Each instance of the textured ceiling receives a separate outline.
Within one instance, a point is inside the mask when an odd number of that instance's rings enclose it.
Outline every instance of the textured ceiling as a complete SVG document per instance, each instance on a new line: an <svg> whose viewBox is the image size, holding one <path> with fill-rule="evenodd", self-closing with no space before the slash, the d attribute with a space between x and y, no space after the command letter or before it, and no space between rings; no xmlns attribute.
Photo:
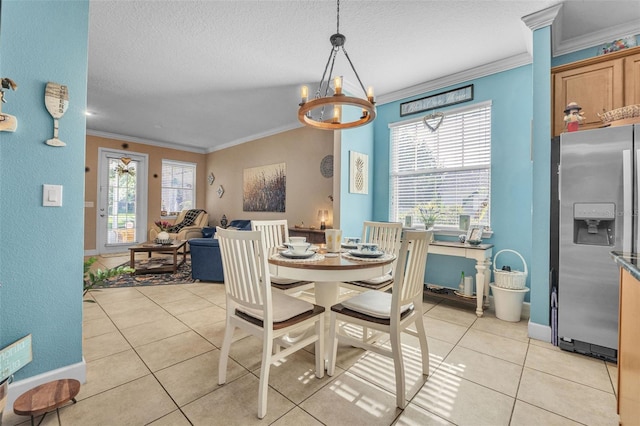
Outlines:
<svg viewBox="0 0 640 426"><path fill-rule="evenodd" d="M329 36L336 32L336 2L331 0L279 1L270 0L216 1L178 1L90 0L88 110L96 115L86 118L89 133L207 152L300 126L297 119L300 85L309 83L314 91L330 52ZM417 93L407 93L407 89L472 69L516 58L528 60L527 47L531 34L520 18L556 4L561 1L457 1L453 0L393 1L342 0L340 6L340 32L348 37L345 46L364 84L374 87L379 104ZM580 45L576 40L594 33L607 42L632 27L640 34L640 9L638 1L581 1L567 0L554 27L561 38L556 44ZM342 74L350 82L356 81L343 56L339 55L334 74Z"/></svg>

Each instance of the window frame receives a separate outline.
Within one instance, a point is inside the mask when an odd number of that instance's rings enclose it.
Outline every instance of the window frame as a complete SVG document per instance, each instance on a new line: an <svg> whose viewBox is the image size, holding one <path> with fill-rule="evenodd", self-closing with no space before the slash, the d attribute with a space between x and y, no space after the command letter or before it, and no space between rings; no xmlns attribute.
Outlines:
<svg viewBox="0 0 640 426"><path fill-rule="evenodd" d="M405 120L389 123L389 197L389 220L405 222L406 213L401 217L399 204L395 190L398 176L418 176L426 174L443 174L464 171L481 171L485 170L489 173L486 177L488 186L487 191L487 200L486 213L489 219L479 224L491 230L491 188L492 166L491 152L492 146L492 101L488 100L450 109L445 112L445 121L447 116L462 114L469 112L479 112L483 109L488 109L489 121L482 126L488 130L488 154L486 151L480 159L486 157L487 164L472 166L436 168L416 168L410 171L396 171L396 140L393 133L395 128L414 125L423 121L424 115ZM456 234L460 231L459 224L440 224L436 222L434 228L435 232ZM413 223L422 223L422 219L414 214ZM471 225L478 225L479 223L471 218Z"/></svg>
<svg viewBox="0 0 640 426"><path fill-rule="evenodd" d="M165 210L163 208L164 199L163 194L165 188L173 190L174 189L179 189L192 191L193 195L192 205L191 208L196 208L197 202L197 163L162 158L161 163L161 207L161 216L165 218L174 218L179 215L180 211L174 212L169 209ZM189 167L193 169L193 177L192 188L187 188L183 186L179 188L173 187L165 187L163 182L164 180L164 172L165 166Z"/></svg>

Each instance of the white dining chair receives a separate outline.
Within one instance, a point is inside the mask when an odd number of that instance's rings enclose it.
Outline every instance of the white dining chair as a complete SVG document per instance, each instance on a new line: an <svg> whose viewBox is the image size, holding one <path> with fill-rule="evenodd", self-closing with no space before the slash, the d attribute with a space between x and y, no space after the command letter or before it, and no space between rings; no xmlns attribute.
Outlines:
<svg viewBox="0 0 640 426"><path fill-rule="evenodd" d="M315 343L315 376L321 379L324 375L324 308L288 295L272 291L268 270L267 252L260 231L240 231L228 230L217 227L217 236L221 250L226 298L226 325L219 363L219 385L225 384L228 359L235 328L240 328L263 340L261 368L259 381L258 416L261 420L267 413L267 397L270 366L311 343ZM314 333L306 334L294 343L282 339L290 333L302 333L315 326ZM274 344L284 349L274 353Z"/></svg>
<svg viewBox="0 0 640 426"><path fill-rule="evenodd" d="M423 375L429 375L429 351L423 319L423 309L422 305L424 278L429 243L431 239L431 231L406 231L399 252L397 266L394 272L393 288L391 293L374 290L363 292L331 307L330 334L330 347L327 374L330 376L334 375L338 342L365 349L393 359L396 384L396 403L399 408L405 408L405 384L404 365L401 341L402 332L418 337L420 345ZM390 349L376 342L366 341L351 335L338 333L339 321L341 325L351 324L364 329L368 328L390 335ZM417 331L407 328L414 323Z"/></svg>
<svg viewBox="0 0 640 426"><path fill-rule="evenodd" d="M377 244L380 251L393 255L397 258L401 243L402 229L402 223L398 222L382 222L364 221L361 242L366 243ZM397 259L392 265L390 274L366 280L345 282L340 284L344 287L357 291L378 290L385 291L392 287L393 283L393 272L395 269Z"/></svg>
<svg viewBox="0 0 640 426"><path fill-rule="evenodd" d="M267 250L278 247L280 247L289 242L288 224L287 220L251 220L251 229L255 231L261 231L263 241ZM292 295L310 289L314 287L314 283L309 281L300 281L282 278L277 276L271 275L271 283L272 287L286 294Z"/></svg>

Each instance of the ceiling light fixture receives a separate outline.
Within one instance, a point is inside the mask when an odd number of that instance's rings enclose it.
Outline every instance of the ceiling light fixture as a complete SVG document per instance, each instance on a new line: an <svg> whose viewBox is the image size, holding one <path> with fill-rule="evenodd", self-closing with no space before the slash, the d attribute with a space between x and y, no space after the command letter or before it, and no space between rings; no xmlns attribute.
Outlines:
<svg viewBox="0 0 640 426"><path fill-rule="evenodd" d="M344 47L346 37L339 32L339 0L337 0L337 32L330 37L332 48L320 82L316 91L314 99L308 101L308 86L302 86L300 107L298 111L298 118L301 123L316 128L327 130L337 130L357 127L367 124L375 119L376 112L372 86L366 91L355 68ZM334 87L332 96L328 94L336 57L341 48L350 65L366 98L353 97L345 95L342 91L342 76L337 76L333 79ZM343 121L342 107L351 106L363 109L360 118L352 121ZM325 112L328 108L332 117L325 117Z"/></svg>

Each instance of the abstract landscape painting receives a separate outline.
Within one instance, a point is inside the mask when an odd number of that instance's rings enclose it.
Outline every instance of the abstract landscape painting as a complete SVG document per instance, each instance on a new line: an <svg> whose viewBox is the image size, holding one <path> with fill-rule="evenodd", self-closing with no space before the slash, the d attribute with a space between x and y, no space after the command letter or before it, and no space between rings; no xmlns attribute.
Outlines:
<svg viewBox="0 0 640 426"><path fill-rule="evenodd" d="M285 212L286 198L286 163L275 164L244 169L243 176L243 211L252 212L252 211L271 212Z"/></svg>

